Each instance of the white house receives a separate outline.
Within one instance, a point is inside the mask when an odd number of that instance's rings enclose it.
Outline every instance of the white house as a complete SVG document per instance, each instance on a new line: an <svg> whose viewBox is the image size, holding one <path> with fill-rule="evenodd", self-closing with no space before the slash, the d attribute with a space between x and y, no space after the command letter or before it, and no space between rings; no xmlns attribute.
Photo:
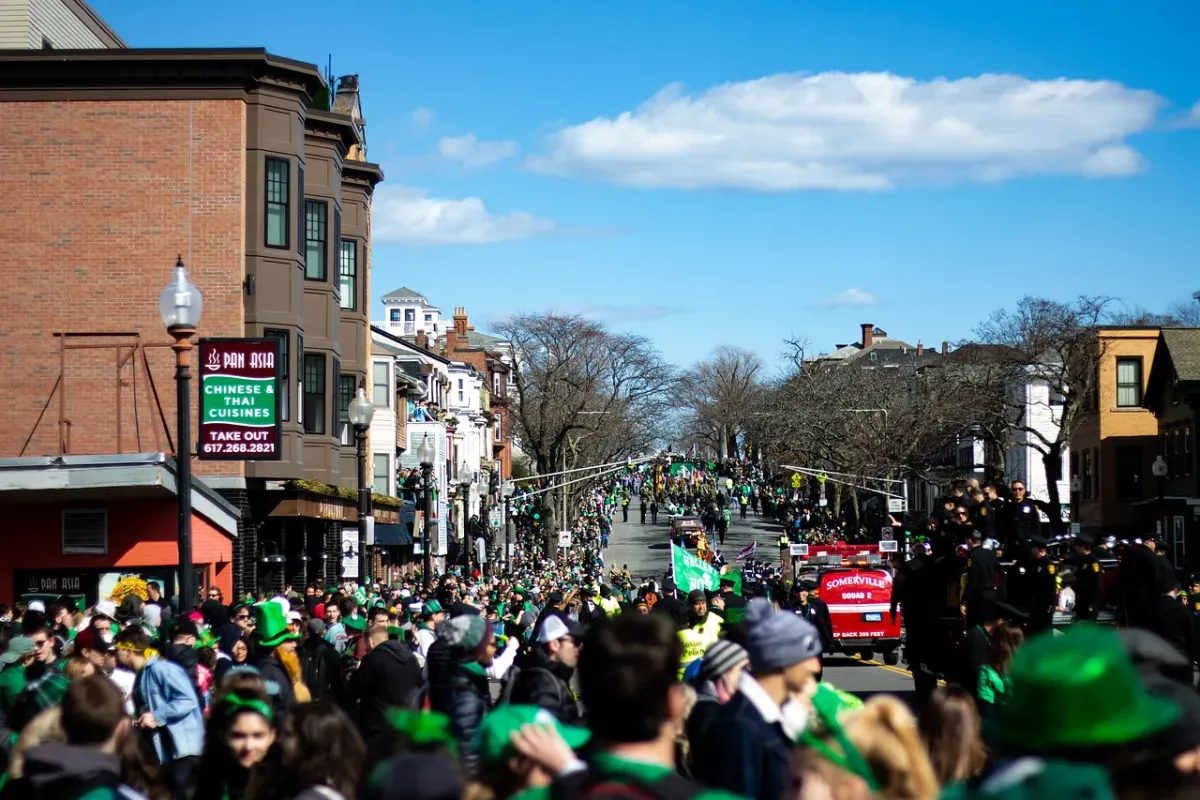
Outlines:
<svg viewBox="0 0 1200 800"><path fill-rule="evenodd" d="M428 340L435 341L445 333L440 309L432 304L421 294L405 286L384 295L381 299L385 310L385 322L380 326L394 336L412 337L422 332Z"/></svg>
<svg viewBox="0 0 1200 800"><path fill-rule="evenodd" d="M1049 484L1052 479L1057 482L1064 515L1069 509L1070 483L1065 464L1069 455L1063 454L1064 467L1059 475L1047 476L1041 457L1045 446L1039 437L1027 431L1015 429L1009 432L1009 444L1005 452L1005 470L1009 481L1020 480L1025 483L1029 496L1043 501L1049 499ZM1064 400L1063 394L1044 379L1030 373L1022 380L1016 381L1009 386L1010 399L1022 412L1023 427L1032 428L1048 441L1054 441L1058 436Z"/></svg>

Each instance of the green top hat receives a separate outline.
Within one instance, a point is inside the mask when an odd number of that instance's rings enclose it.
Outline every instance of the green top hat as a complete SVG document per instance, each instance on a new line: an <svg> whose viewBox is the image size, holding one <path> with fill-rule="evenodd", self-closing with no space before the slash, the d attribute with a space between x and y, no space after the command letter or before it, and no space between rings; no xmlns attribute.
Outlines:
<svg viewBox="0 0 1200 800"><path fill-rule="evenodd" d="M1082 624L1060 637L1046 634L1034 638L1015 653L1009 675L1012 687L1007 704L1000 709L995 730L997 741L1013 753L1036 753L1062 749L1114 746L1141 740L1174 724L1180 717L1180 708L1168 701L1151 696L1145 689L1115 630Z"/></svg>
<svg viewBox="0 0 1200 800"><path fill-rule="evenodd" d="M342 619L344 627L349 630L361 633L365 631L367 626L367 621L365 617L355 615Z"/></svg>
<svg viewBox="0 0 1200 800"><path fill-rule="evenodd" d="M254 605L255 625L254 633L259 645L268 648L276 647L284 642L299 640L301 636L289 630L285 612L281 604L272 601L268 601Z"/></svg>
<svg viewBox="0 0 1200 800"><path fill-rule="evenodd" d="M500 705L484 716L476 733L476 747L483 765L492 765L505 763L516 754L512 741L512 735L528 724L535 724L552 726L572 750L578 750L590 740L590 731L583 728L562 725L549 711L537 705Z"/></svg>

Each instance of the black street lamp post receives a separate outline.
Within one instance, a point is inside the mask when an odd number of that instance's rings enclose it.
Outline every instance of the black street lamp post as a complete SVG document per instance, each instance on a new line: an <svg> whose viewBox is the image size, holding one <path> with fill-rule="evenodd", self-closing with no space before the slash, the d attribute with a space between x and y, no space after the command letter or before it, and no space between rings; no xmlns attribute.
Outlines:
<svg viewBox="0 0 1200 800"><path fill-rule="evenodd" d="M510 511L510 503L516 487L512 481L504 481L501 491L504 503L504 551L502 561L506 574L510 566L512 541L515 531L515 524L512 519Z"/></svg>
<svg viewBox="0 0 1200 800"><path fill-rule="evenodd" d="M460 491L462 503L462 513L463 543L466 552L464 561L467 574L471 574L471 566L473 554L473 532L470 519L470 495L472 483L472 477L469 465L465 459L458 466L458 475L460 482Z"/></svg>
<svg viewBox="0 0 1200 800"><path fill-rule="evenodd" d="M432 581L432 532L435 528L436 524L433 519L433 465L436 452L426 433L418 450L418 457L421 470L423 491L424 529L422 533L423 539L423 588L428 591L431 587Z"/></svg>
<svg viewBox="0 0 1200 800"><path fill-rule="evenodd" d="M354 398L348 405L348 419L355 432L358 497L358 541L359 557L358 580L359 584L365 586L369 583L368 522L371 512L372 493L366 475L366 444L367 434L373 418L375 404L366 397L364 386L360 385Z"/></svg>
<svg viewBox="0 0 1200 800"><path fill-rule="evenodd" d="M196 599L193 577L191 534L191 508L190 357L193 347L191 339L195 334L202 314L203 302L200 292L189 280L187 270L180 255L175 266L173 280L159 295L160 312L168 331L175 341L172 347L176 357L177 412L177 443L176 447L178 518L177 536L179 568L179 611L184 614L194 606Z"/></svg>

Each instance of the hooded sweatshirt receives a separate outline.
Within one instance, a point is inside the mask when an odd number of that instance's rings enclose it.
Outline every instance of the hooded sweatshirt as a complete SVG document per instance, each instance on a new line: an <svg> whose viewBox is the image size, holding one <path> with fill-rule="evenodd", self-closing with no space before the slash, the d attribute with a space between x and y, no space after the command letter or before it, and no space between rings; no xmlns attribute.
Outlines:
<svg viewBox="0 0 1200 800"><path fill-rule="evenodd" d="M140 794L120 782L120 764L117 756L105 753L96 748L67 745L62 743L48 743L31 749L24 754L24 777L6 786L5 798L48 800L79 800L85 796L90 800L144 800Z"/></svg>

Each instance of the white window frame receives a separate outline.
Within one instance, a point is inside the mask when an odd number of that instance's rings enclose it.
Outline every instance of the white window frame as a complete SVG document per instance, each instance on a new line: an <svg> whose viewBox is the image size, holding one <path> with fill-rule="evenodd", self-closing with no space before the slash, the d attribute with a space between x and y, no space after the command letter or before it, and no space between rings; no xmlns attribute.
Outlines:
<svg viewBox="0 0 1200 800"><path fill-rule="evenodd" d="M371 386L372 390L371 400L375 407L389 409L392 407L392 399L394 395L394 380L392 376L393 365L385 361L376 361L372 363L372 382ZM381 385L375 381L376 375L375 371L377 367L383 367L385 372L384 381L382 385L388 389L385 393L385 404L378 404L375 399L375 389Z"/></svg>
<svg viewBox="0 0 1200 800"><path fill-rule="evenodd" d="M457 389L458 405L461 407L465 405L465 388L464 390L465 383L463 378L457 378Z"/></svg>
<svg viewBox="0 0 1200 800"><path fill-rule="evenodd" d="M61 515L60 542L62 555L106 555L108 551L108 525L107 508L72 508L62 510ZM99 549L93 548L67 547L66 534L68 516L81 513L102 514L104 521L104 543Z"/></svg>
<svg viewBox="0 0 1200 800"><path fill-rule="evenodd" d="M502 441L502 418L500 415L496 415L494 435L494 441Z"/></svg>
<svg viewBox="0 0 1200 800"><path fill-rule="evenodd" d="M393 483L395 479L393 463L393 454L389 453L374 453L372 459L372 478L371 482L372 490L378 493L390 496L396 496L393 487ZM386 463L384 476L386 481L383 492L378 492L377 481L380 476L376 472L376 462L379 457L384 457Z"/></svg>

